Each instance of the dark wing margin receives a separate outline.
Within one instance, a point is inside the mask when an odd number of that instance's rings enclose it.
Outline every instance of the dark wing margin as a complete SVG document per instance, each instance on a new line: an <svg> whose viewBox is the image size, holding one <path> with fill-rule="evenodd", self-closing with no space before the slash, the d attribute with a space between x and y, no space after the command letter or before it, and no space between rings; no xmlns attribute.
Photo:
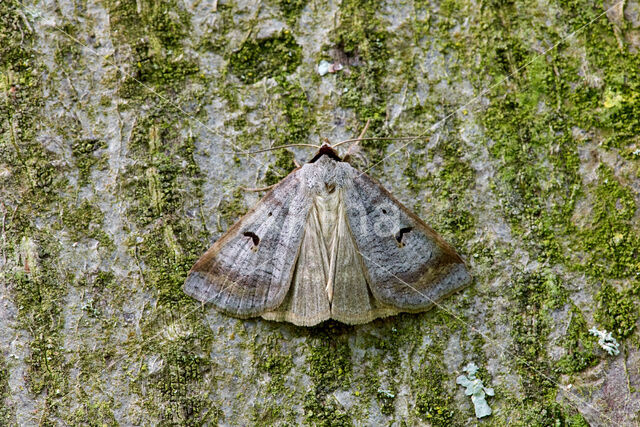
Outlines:
<svg viewBox="0 0 640 427"><path fill-rule="evenodd" d="M183 288L186 293L204 303L211 303L219 310L231 315L244 318L256 316L275 309L282 303L289 289L304 230L304 226L310 205L308 193L303 187L303 180L298 169L289 175L263 197L260 201L231 228L197 261L190 271Z"/></svg>
<svg viewBox="0 0 640 427"><path fill-rule="evenodd" d="M365 174L353 168L351 184L346 187L346 198L347 214L356 245L362 257L367 271L369 287L374 297L382 303L394 306L405 311L424 311L445 297L470 283L471 277L462 259L439 235L419 218L405 207L377 182Z"/></svg>

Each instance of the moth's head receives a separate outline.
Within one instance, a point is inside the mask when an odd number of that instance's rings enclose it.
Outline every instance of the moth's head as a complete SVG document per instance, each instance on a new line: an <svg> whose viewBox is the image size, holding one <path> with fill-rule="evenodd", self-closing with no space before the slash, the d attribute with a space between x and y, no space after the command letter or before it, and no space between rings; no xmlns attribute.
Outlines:
<svg viewBox="0 0 640 427"><path fill-rule="evenodd" d="M339 156L337 152L333 147L326 143L324 143L313 157L308 163L313 163L320 159L323 156L327 156L332 159L336 161L343 161L343 159Z"/></svg>
<svg viewBox="0 0 640 427"><path fill-rule="evenodd" d="M284 149L294 147L312 147L318 149L314 156L306 163L313 163L325 156L334 161L341 162L352 163L355 157L359 157L358 151L359 149L359 142L366 139L389 139L387 138L363 138L364 131L368 125L367 121L367 125L359 137L354 139L349 139L338 142L334 144L330 144L327 139L321 146L313 144L305 143L298 143L282 145L277 146L255 151L247 151L240 154L256 154L280 149ZM337 147L347 143L352 143L349 147L346 153L342 156L338 153ZM229 154L239 154L234 152Z"/></svg>

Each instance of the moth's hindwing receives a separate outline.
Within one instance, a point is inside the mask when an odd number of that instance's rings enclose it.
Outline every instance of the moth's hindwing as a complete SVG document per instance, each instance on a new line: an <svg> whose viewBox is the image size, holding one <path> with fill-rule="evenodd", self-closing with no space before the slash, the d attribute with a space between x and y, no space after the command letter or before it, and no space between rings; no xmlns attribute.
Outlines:
<svg viewBox="0 0 640 427"><path fill-rule="evenodd" d="M376 299L383 304L394 306L404 311L419 311L426 310L439 300L470 283L470 276L464 263L457 253L438 234L398 201L378 183L365 174L354 169L353 177L345 187L346 195L345 200L350 228L357 246L367 270L369 288Z"/></svg>
<svg viewBox="0 0 640 427"><path fill-rule="evenodd" d="M276 308L282 303L289 289L296 260L310 203L297 170L293 172L269 192L204 254L191 269L183 288L186 293L203 302L212 303L218 310L240 317L251 317Z"/></svg>

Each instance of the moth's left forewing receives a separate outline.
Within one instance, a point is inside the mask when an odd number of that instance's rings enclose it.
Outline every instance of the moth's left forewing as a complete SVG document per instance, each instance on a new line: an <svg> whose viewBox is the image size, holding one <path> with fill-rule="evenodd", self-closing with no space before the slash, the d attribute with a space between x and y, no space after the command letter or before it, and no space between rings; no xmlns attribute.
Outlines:
<svg viewBox="0 0 640 427"><path fill-rule="evenodd" d="M405 207L377 182L365 174L347 165L350 178L345 186L345 201L350 228L366 268L370 290L377 300L405 311L424 311L443 298L467 285L471 278L463 261L453 248L448 244L432 229L419 218Z"/></svg>
<svg viewBox="0 0 640 427"><path fill-rule="evenodd" d="M305 188L303 172L299 169L289 175L268 193L245 215L216 242L196 263L191 270L183 288L186 293L203 302L213 304L218 310L239 317L252 317L274 309L282 303L289 288L303 233L305 220L310 204Z"/></svg>

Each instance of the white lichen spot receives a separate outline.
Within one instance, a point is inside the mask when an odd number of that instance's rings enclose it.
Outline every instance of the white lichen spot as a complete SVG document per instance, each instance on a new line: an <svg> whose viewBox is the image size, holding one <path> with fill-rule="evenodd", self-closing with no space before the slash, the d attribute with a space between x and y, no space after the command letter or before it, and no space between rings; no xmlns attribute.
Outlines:
<svg viewBox="0 0 640 427"><path fill-rule="evenodd" d="M317 71L320 76L324 76L328 73L334 73L343 69L343 68L342 64L338 63L331 63L325 60L323 60L318 64Z"/></svg>
<svg viewBox="0 0 640 427"><path fill-rule="evenodd" d="M164 361L157 355L152 355L147 362L147 364L146 368L149 375L153 374L160 371L164 365Z"/></svg>
<svg viewBox="0 0 640 427"><path fill-rule="evenodd" d="M317 71L320 76L323 76L327 74L329 69L330 64L328 61L324 60L323 60L318 64Z"/></svg>
<svg viewBox="0 0 640 427"><path fill-rule="evenodd" d="M475 409L475 414L477 418L480 418L491 415L492 411L485 399L488 396L494 396L494 392L493 388L484 387L482 380L481 380L474 375L478 372L478 368L472 361L463 368L463 371L467 372L467 375L461 375L457 377L456 382L466 388L465 393L466 395L470 396Z"/></svg>
<svg viewBox="0 0 640 427"><path fill-rule="evenodd" d="M389 390L383 389L381 388L377 390L378 394L388 398L394 398L395 396L395 394Z"/></svg>
<svg viewBox="0 0 640 427"><path fill-rule="evenodd" d="M614 356L619 355L619 344L616 339L612 337L611 332L607 332L606 330L601 331L593 327L588 331L593 335L598 336L598 343L602 349L606 351L609 355Z"/></svg>

